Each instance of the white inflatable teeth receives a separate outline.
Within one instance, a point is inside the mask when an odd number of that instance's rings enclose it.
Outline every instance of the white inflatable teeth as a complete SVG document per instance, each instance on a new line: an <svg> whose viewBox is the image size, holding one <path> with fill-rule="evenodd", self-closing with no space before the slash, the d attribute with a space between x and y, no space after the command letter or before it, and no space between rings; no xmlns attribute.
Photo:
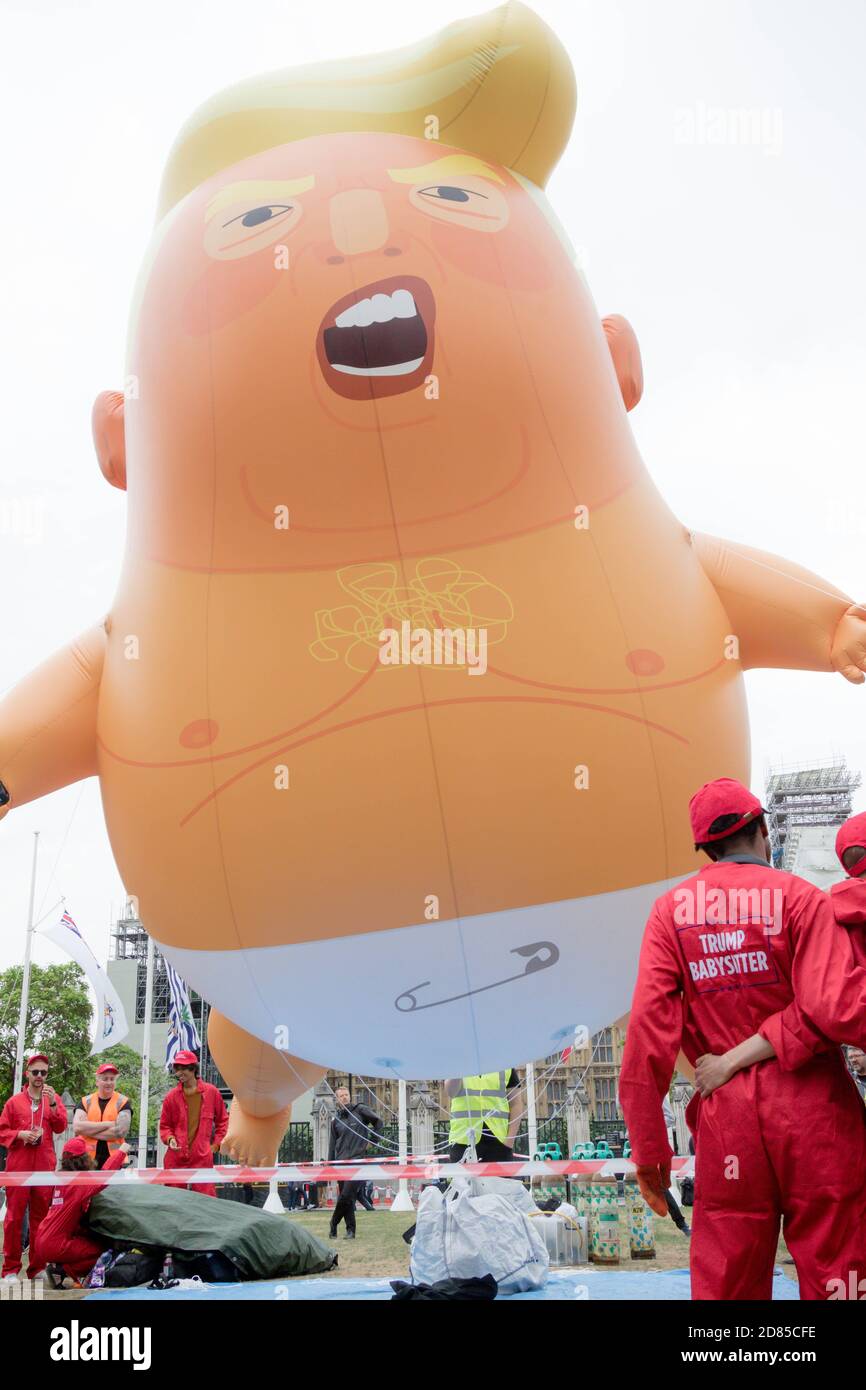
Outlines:
<svg viewBox="0 0 866 1390"><path fill-rule="evenodd" d="M356 367L332 363L335 370L348 375L371 377L382 377L407 375L416 370L421 364L424 358L418 358L407 362L378 367Z"/></svg>
<svg viewBox="0 0 866 1390"><path fill-rule="evenodd" d="M344 310L336 317L335 324L338 328L353 327L365 327L375 323L386 323L395 318L411 318L417 314L417 309L413 296L408 290L401 288L390 294L378 293L369 298L361 299Z"/></svg>

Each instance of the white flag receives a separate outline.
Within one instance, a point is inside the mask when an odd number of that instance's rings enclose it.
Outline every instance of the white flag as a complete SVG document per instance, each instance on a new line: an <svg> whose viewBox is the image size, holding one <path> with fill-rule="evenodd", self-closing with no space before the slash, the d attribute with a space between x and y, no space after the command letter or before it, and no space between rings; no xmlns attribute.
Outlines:
<svg viewBox="0 0 866 1390"><path fill-rule="evenodd" d="M121 1041L129 1032L125 1011L116 990L105 971L83 939L75 923L68 912L64 911L59 923L40 932L70 955L84 969L96 996L96 1030L91 1049L93 1055Z"/></svg>
<svg viewBox="0 0 866 1390"><path fill-rule="evenodd" d="M169 987L169 1002L168 1031L166 1045L166 1069L171 1070L174 1057L178 1051L187 1050L198 1052L201 1047L201 1041L193 1016L187 985L166 959L165 966Z"/></svg>

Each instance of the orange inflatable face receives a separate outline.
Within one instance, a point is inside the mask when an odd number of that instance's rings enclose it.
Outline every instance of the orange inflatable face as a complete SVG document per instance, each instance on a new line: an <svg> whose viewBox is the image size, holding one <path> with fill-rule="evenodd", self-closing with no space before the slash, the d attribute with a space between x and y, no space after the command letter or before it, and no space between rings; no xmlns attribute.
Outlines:
<svg viewBox="0 0 866 1390"><path fill-rule="evenodd" d="M137 384L126 413L131 546L155 560L185 568L240 572L294 570L417 554L519 534L573 514L575 502L595 506L621 493L639 468L604 336L590 296L552 228L531 196L509 172L451 147L405 136L350 134L310 138L265 152L220 173L189 195L163 225L134 326L129 370Z"/></svg>

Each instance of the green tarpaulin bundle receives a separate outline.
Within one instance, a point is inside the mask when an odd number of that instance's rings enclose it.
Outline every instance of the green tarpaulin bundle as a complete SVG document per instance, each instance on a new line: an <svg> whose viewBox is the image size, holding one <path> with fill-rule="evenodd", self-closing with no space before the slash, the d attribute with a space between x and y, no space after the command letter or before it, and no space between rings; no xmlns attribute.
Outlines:
<svg viewBox="0 0 866 1390"><path fill-rule="evenodd" d="M128 1187L114 1184L94 1196L89 1209L89 1228L107 1240L114 1249L137 1247L146 1250L168 1250L184 1255L218 1250L236 1266L242 1278L253 1280L322 1273L336 1264L336 1255L331 1249L287 1217L268 1214L259 1209L165 1185L130 1183Z"/></svg>

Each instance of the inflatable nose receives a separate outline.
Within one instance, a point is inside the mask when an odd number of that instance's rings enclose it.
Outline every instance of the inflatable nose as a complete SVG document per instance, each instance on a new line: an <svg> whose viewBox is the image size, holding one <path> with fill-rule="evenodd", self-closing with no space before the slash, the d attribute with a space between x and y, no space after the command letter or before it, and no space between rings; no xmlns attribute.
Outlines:
<svg viewBox="0 0 866 1390"><path fill-rule="evenodd" d="M338 193L331 199L329 208L331 232L335 246L344 255L353 255L376 250L385 245L388 238L388 220L385 205L380 193L373 189L355 189Z"/></svg>

